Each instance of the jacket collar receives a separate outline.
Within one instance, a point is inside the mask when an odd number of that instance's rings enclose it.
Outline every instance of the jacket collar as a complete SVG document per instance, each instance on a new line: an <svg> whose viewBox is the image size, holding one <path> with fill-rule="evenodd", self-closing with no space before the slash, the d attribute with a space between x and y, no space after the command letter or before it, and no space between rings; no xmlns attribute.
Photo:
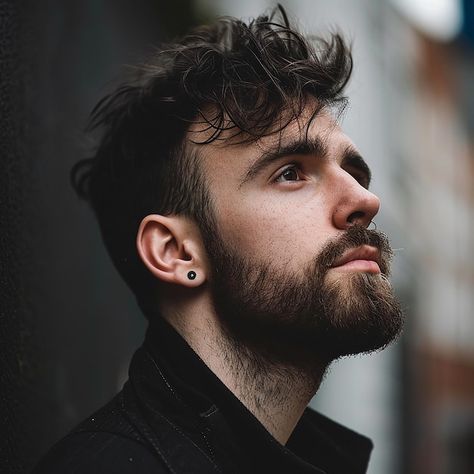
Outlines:
<svg viewBox="0 0 474 474"><path fill-rule="evenodd" d="M286 446L281 446L235 396L215 375L174 329L161 318L155 316L147 332L144 345L135 355L130 370L130 379L150 420L156 419L156 412L164 414L174 425L183 429L187 438L205 454L218 470L226 472L254 472L331 473L366 473L372 445L370 440L334 422L310 409L306 410Z"/></svg>

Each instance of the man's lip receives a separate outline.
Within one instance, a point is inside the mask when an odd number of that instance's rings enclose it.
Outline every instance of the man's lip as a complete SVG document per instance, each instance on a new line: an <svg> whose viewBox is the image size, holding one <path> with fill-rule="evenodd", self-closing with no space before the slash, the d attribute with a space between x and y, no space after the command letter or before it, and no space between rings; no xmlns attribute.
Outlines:
<svg viewBox="0 0 474 474"><path fill-rule="evenodd" d="M350 249L344 253L339 259L337 259L331 267L333 268L342 266L352 261L359 260L375 261L380 267L380 251L375 247L368 245L363 245L356 248Z"/></svg>

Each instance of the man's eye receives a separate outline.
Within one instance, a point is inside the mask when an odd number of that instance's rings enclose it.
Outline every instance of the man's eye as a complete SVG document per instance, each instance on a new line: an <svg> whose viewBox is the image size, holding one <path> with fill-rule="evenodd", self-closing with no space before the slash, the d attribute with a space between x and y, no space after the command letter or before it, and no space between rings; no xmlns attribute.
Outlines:
<svg viewBox="0 0 474 474"><path fill-rule="evenodd" d="M367 189L368 189L368 179L366 175L359 174L355 173L352 173L352 175L361 186Z"/></svg>
<svg viewBox="0 0 474 474"><path fill-rule="evenodd" d="M299 177L298 171L296 167L291 167L287 168L277 177L275 181L278 182L292 181L296 181L300 180L300 175Z"/></svg>

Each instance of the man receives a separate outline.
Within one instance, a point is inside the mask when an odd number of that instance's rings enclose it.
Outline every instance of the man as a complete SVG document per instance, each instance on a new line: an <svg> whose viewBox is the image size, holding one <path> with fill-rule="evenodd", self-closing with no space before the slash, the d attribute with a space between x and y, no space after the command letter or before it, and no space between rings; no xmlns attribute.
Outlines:
<svg viewBox="0 0 474 474"><path fill-rule="evenodd" d="M269 17L262 16L249 24L227 18L194 31L176 44L163 48L140 69L140 74L97 104L90 127L102 129L101 141L94 157L83 161L72 172L78 192L89 200L99 220L104 241L117 268L132 289L150 324L146 339L132 360L129 380L116 398L56 445L36 471L44 473L165 473L366 473L372 442L305 407L318 388L329 364L338 357L381 349L398 335L403 317L387 280L391 250L385 236L367 228L379 209L379 199L369 191L370 170L349 138L342 131L336 121L346 102L342 94L352 70L351 54L339 34L312 45L291 27L281 6Z"/></svg>

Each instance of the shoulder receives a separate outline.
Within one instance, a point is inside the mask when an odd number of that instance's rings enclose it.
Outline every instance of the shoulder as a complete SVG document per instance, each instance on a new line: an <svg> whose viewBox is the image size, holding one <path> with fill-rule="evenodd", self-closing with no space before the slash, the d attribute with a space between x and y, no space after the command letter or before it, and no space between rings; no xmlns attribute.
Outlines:
<svg viewBox="0 0 474 474"><path fill-rule="evenodd" d="M120 434L100 431L96 432L73 432L58 442L42 460L32 474L100 474L159 474L168 472L160 458L139 442Z"/></svg>

